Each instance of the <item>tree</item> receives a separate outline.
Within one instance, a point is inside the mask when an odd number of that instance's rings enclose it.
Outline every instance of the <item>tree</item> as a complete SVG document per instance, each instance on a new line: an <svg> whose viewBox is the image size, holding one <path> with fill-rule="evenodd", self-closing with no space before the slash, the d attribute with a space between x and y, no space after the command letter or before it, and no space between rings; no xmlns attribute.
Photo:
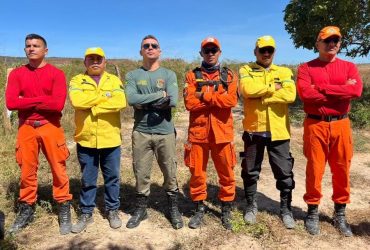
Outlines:
<svg viewBox="0 0 370 250"><path fill-rule="evenodd" d="M291 0L284 10L284 14L285 28L290 35L296 48L301 47L312 50L315 49L315 43L317 35L322 28L326 26L332 25L340 27L342 36L342 48L347 56L353 57L360 56L368 56L370 49L370 7L369 0L339 0L335 1L329 0Z"/></svg>

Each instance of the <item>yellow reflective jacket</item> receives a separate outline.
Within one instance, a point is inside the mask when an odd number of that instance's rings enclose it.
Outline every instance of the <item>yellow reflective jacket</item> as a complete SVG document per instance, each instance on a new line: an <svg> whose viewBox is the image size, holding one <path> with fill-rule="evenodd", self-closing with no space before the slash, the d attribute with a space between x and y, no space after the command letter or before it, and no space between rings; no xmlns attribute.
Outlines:
<svg viewBox="0 0 370 250"><path fill-rule="evenodd" d="M92 148L104 148L115 147L121 145L121 135L120 130L121 126L120 117L120 110L126 107L126 100L121 80L114 75L104 72L98 84L89 76L85 74L80 74L73 77L70 82L69 91L69 95L72 105L75 109L75 123L76 127L75 136L75 141L82 146Z"/></svg>
<svg viewBox="0 0 370 250"><path fill-rule="evenodd" d="M272 136L271 141L290 139L290 129L288 113L288 103L292 103L296 97L296 89L292 72L289 68L279 66L272 64L268 70L254 63L241 67L239 71L240 77L239 89L244 101L244 115L243 126L245 131L250 132L263 132L270 131ZM276 90L275 85L277 84L281 85L281 89Z"/></svg>

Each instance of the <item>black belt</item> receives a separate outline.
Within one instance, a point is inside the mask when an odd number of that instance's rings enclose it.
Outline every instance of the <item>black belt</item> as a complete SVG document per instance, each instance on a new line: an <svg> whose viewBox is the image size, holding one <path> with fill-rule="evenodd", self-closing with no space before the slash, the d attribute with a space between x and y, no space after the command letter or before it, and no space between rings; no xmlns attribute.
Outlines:
<svg viewBox="0 0 370 250"><path fill-rule="evenodd" d="M309 114L308 113L306 117L309 118L317 120L325 121L328 122L340 120L348 117L348 114L341 115L335 116L324 116Z"/></svg>

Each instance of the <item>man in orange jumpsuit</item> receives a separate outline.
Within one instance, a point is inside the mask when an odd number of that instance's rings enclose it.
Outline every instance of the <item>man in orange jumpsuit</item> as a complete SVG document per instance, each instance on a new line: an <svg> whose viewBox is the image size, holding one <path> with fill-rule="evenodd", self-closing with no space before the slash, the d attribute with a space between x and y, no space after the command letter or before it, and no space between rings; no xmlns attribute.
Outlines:
<svg viewBox="0 0 370 250"><path fill-rule="evenodd" d="M221 47L219 41L213 37L208 37L202 41L200 54L203 59L202 66L186 73L186 85L184 89L184 97L186 109L190 111L188 135L188 141L185 145L185 163L189 168L191 173L190 184L190 194L191 198L196 204L196 210L189 222L189 228L197 228L201 225L206 209L204 201L207 197L206 169L210 151L219 179L220 188L218 197L221 201L222 207L222 225L227 229L231 229L231 203L234 199L235 195L235 179L233 169L236 163L235 149L233 143L233 119L231 110L237 103L237 77L229 69L221 66L218 60L221 54Z"/></svg>
<svg viewBox="0 0 370 250"><path fill-rule="evenodd" d="M322 197L321 190L321 183L327 161L331 165L333 192L332 199L335 204L334 225L344 236L352 236L351 228L346 221L345 212L346 204L350 203L350 182L349 173L351 161L353 154L351 129L348 115L351 99L360 97L362 92L362 82L357 69L353 63L336 58L340 48L342 36L338 27L334 26L327 26L320 31L316 43L316 47L319 53L318 58L301 65L298 70L297 88L299 95L303 102L306 115L304 122L304 153L307 159L306 174L306 192L303 198L308 205L308 209L305 226L309 233L315 235L320 233L319 223L318 206Z"/></svg>

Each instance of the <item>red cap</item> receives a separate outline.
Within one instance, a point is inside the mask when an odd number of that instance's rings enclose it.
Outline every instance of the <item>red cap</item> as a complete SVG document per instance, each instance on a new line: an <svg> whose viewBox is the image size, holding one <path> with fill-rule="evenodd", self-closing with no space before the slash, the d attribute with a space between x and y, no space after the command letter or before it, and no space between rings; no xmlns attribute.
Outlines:
<svg viewBox="0 0 370 250"><path fill-rule="evenodd" d="M218 40L219 39L217 39L214 37L208 37L204 39L201 44L201 48L202 48L208 44L213 44L219 48L220 50L221 48L220 44Z"/></svg>

